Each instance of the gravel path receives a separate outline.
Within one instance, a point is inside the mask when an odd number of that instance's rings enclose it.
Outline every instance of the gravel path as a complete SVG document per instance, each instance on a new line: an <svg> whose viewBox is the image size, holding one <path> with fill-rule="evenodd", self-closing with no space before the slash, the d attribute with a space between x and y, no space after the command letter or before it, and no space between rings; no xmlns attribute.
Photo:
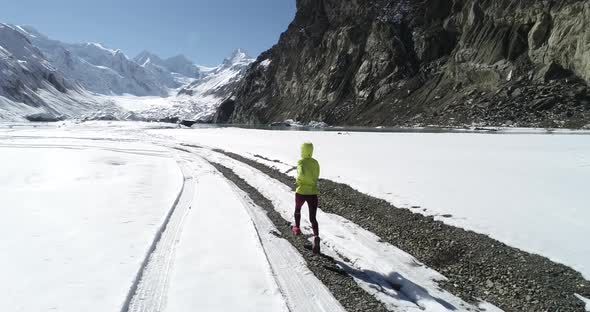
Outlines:
<svg viewBox="0 0 590 312"><path fill-rule="evenodd" d="M584 279L580 273L564 265L553 262L541 256L528 253L506 245L487 236L448 225L429 217L414 213L407 209L399 209L385 201L359 192L347 185L327 180L320 180L320 208L325 212L339 215L378 235L383 240L390 243L411 254L422 262L446 276L450 280L442 285L445 289L467 301L476 302L480 299L492 303L506 311L576 311L585 312L584 303L575 297L576 293L590 299L590 282ZM233 153L220 150L216 151L247 164L294 188L294 179L275 169ZM351 289L357 290L358 294L349 289L343 289L347 297L360 297L362 292L349 277ZM324 272L315 272L322 280L338 274L331 272L326 277L320 277ZM326 284L340 301L339 289L334 290ZM304 243L295 241L293 245ZM373 312L379 309L368 309Z"/></svg>
<svg viewBox="0 0 590 312"><path fill-rule="evenodd" d="M212 163L213 166L243 191L246 192L255 203L266 211L268 216L280 233L274 234L287 240L296 248L306 261L308 267L324 284L347 311L351 312L372 311L379 312L388 310L376 298L360 288L356 282L343 270L339 267L334 259L325 255L314 255L311 250L311 244L306 237L296 237L291 233L290 226L290 222L284 219L275 209L271 201L263 196L260 192L234 173L232 170L218 163Z"/></svg>

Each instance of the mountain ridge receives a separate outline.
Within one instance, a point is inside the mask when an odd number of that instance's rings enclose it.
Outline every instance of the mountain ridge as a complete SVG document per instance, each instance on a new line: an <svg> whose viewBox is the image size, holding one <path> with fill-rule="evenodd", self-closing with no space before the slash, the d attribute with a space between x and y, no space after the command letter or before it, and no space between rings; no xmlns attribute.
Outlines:
<svg viewBox="0 0 590 312"><path fill-rule="evenodd" d="M7 24L0 23L0 119L9 120L56 120L99 109L99 104L94 100L90 98L88 93L75 82L68 79L52 65L21 31ZM111 105L103 105L106 110Z"/></svg>
<svg viewBox="0 0 590 312"><path fill-rule="evenodd" d="M588 89L590 68L590 3L580 0L556 1L524 0L484 1L464 0L409 1L401 0L320 0L297 0L297 15L274 47L260 55L250 68L231 99L223 103L217 113L216 121L222 123L264 124L291 119L302 122L321 121L333 125L385 126L423 126L432 125L458 127L469 126L590 127L590 93Z"/></svg>
<svg viewBox="0 0 590 312"><path fill-rule="evenodd" d="M30 26L14 26L23 30L23 34L28 37L31 42L40 49L50 62L66 75L77 81L86 89L92 92L102 94L131 94L139 96L152 95L166 96L168 87L178 87L179 85L170 74L163 72L151 71L130 60L121 50L108 48L101 44L92 42L80 43L65 43L58 40L51 39Z"/></svg>

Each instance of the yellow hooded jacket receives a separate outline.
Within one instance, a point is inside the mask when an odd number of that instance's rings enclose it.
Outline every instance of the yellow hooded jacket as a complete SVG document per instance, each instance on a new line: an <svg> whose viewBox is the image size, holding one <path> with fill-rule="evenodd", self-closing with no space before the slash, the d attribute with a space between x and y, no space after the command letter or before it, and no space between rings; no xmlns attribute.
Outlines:
<svg viewBox="0 0 590 312"><path fill-rule="evenodd" d="M319 192L317 184L320 173L320 167L318 162L312 157L314 148L312 143L304 143L301 147L301 158L298 162L297 169L297 177L296 182L297 186L296 193L303 195L318 195Z"/></svg>

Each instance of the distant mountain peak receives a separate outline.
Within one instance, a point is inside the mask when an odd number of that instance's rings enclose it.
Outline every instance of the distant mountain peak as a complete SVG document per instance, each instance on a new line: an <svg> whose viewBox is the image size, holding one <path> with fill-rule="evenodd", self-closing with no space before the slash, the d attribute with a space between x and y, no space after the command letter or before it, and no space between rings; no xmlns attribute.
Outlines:
<svg viewBox="0 0 590 312"><path fill-rule="evenodd" d="M163 61L159 56L149 51L145 50L143 50L143 51L133 58L133 61L140 65L144 66L149 63L153 63L157 65L162 65Z"/></svg>
<svg viewBox="0 0 590 312"><path fill-rule="evenodd" d="M226 66L231 66L235 64L242 63L245 61L248 61L252 59L248 54L247 52L240 48L239 48L235 50L234 50L229 57L224 60L223 64Z"/></svg>
<svg viewBox="0 0 590 312"><path fill-rule="evenodd" d="M42 38L46 38L46 36L38 31L34 28L32 26L26 25L7 25L10 27L14 29L27 37L31 37L34 38L38 37Z"/></svg>

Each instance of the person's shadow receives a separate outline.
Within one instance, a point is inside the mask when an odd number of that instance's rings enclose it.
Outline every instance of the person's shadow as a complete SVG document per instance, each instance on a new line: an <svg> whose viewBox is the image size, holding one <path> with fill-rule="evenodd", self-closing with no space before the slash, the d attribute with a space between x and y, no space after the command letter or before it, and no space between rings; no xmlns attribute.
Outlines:
<svg viewBox="0 0 590 312"><path fill-rule="evenodd" d="M385 276L383 274L369 270L358 270L341 261L336 260L337 264L343 268L346 272L355 278L361 280L380 292L398 300L403 300L408 301L421 307L420 301L435 301L447 310L454 311L458 309L455 306L444 300L429 294L428 290L413 282L407 279L397 272L393 272Z"/></svg>

